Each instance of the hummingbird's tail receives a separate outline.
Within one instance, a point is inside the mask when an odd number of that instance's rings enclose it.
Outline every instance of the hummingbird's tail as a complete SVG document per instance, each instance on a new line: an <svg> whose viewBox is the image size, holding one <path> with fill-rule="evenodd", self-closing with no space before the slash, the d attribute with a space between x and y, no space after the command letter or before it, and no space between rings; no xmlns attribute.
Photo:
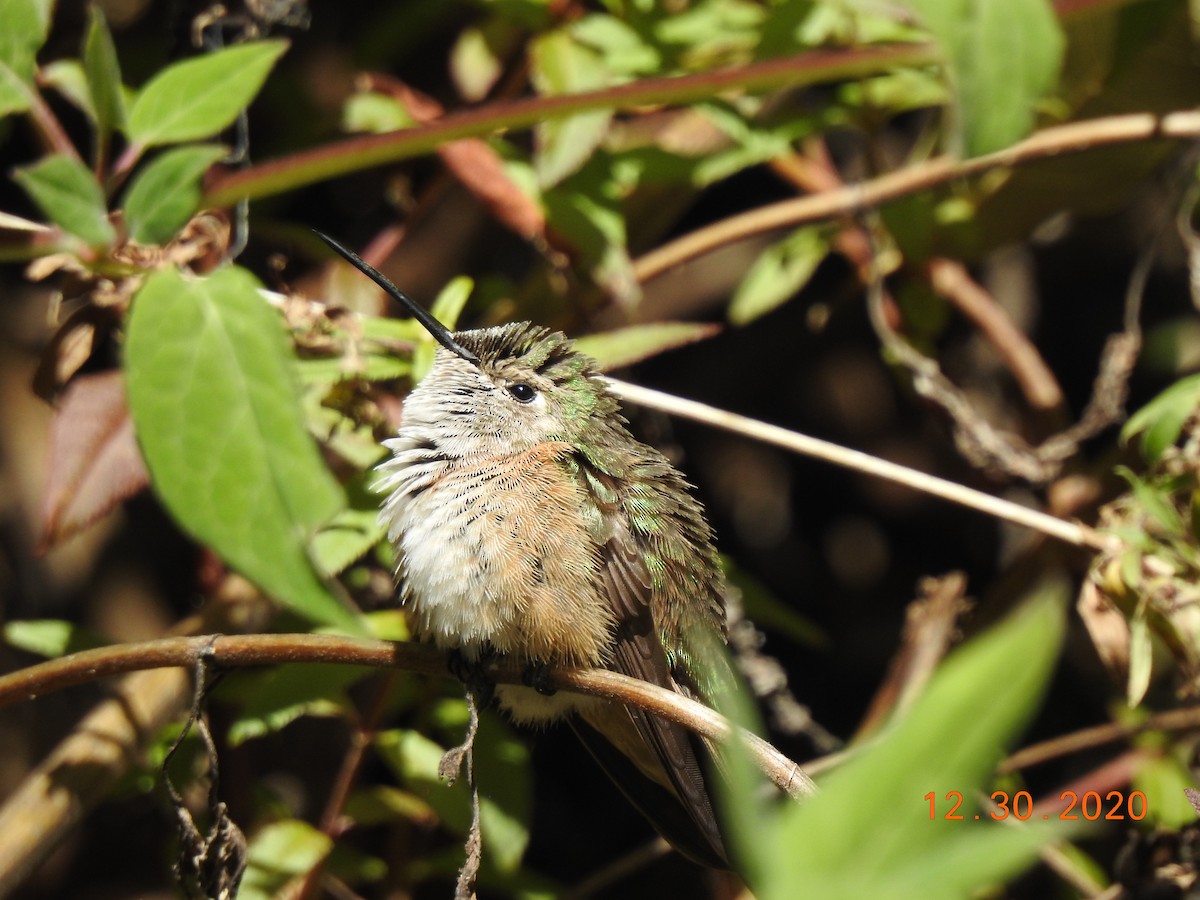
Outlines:
<svg viewBox="0 0 1200 900"><path fill-rule="evenodd" d="M632 715L652 716L639 709L635 714L617 702L585 707L571 721L573 729L584 745L626 797L674 848L698 864L713 868L731 869L724 838L717 821L707 781L710 776L700 761L708 762L702 743L681 726L655 718L656 724L672 731L670 761L665 763L661 748L648 746L633 721ZM668 772L667 764L675 771Z"/></svg>

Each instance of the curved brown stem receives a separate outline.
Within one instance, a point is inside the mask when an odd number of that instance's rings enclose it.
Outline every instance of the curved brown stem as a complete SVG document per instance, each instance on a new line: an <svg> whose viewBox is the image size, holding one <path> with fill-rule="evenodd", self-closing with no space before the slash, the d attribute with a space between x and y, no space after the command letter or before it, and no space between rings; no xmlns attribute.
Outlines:
<svg viewBox="0 0 1200 900"><path fill-rule="evenodd" d="M224 667L304 662L331 663L398 668L423 674L450 677L445 654L428 645L315 634L253 634L166 638L94 649L38 664L0 677L0 707L21 700L29 700L55 690L118 673L174 666L193 667L200 658ZM734 727L723 717L702 704L665 689L604 669L549 669L546 677L551 688L602 697L645 709L684 726L709 739L720 742L735 734ZM761 738L743 730L740 734L757 765L779 788L795 798L815 793L816 787L802 769ZM522 684L525 668L514 663L492 663L485 673L498 683Z"/></svg>

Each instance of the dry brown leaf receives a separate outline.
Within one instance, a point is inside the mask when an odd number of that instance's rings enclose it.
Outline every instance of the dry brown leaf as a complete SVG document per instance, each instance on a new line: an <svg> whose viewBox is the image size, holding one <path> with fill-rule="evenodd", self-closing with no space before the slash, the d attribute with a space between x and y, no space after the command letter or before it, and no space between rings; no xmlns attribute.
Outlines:
<svg viewBox="0 0 1200 900"><path fill-rule="evenodd" d="M501 157L483 139L471 138L446 143L437 150L445 166L486 208L496 220L526 240L542 239L545 235L545 217L542 208L509 177L503 166ZM424 124L441 117L445 109L434 99L394 79L372 76L372 88L391 94L418 123Z"/></svg>
<svg viewBox="0 0 1200 900"><path fill-rule="evenodd" d="M43 507L42 550L46 549L85 528L146 485L149 477L136 442L132 423L126 403L123 374L118 370L77 377L66 390L52 426L49 474Z"/></svg>

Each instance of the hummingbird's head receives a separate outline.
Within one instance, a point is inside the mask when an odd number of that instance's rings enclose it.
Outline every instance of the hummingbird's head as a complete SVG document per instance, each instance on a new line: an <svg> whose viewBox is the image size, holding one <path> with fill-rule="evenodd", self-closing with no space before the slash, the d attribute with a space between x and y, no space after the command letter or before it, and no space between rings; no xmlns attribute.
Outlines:
<svg viewBox="0 0 1200 900"><path fill-rule="evenodd" d="M617 404L599 377L594 360L574 350L573 343L561 333L525 322L452 334L450 339L476 359L472 361L446 348L438 351L433 368L405 400L404 425L437 429L441 451L458 457L483 452L517 452L550 440L577 443L591 425L617 414Z"/></svg>
<svg viewBox="0 0 1200 900"><path fill-rule="evenodd" d="M442 346L429 373L404 401L404 427L437 435L439 452L455 456L519 451L550 440L579 444L591 431L620 421L616 400L607 392L592 359L575 351L572 342L560 333L524 322L478 330L452 333L378 271L333 239L316 231L326 243L405 306Z"/></svg>

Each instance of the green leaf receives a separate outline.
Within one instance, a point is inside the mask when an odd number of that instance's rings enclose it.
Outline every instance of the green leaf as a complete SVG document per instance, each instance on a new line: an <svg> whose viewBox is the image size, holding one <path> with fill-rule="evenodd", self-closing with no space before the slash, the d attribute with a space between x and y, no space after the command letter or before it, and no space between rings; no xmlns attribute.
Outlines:
<svg viewBox="0 0 1200 900"><path fill-rule="evenodd" d="M238 715L229 728L228 739L232 746L281 730L304 715L327 716L352 715L354 706L345 693L347 688L369 676L372 670L361 667L320 664L294 664L277 666L265 671L240 673L222 692L222 697L240 706Z"/></svg>
<svg viewBox="0 0 1200 900"><path fill-rule="evenodd" d="M116 128L123 128L126 120L126 113L120 68L112 36L100 6L92 5L90 15L89 29L83 46L83 64L87 77L97 127L102 135Z"/></svg>
<svg viewBox="0 0 1200 900"><path fill-rule="evenodd" d="M1142 453L1150 461L1158 461L1166 449L1178 439L1184 425L1200 406L1200 375L1193 375L1182 379L1165 390L1131 416L1122 429L1121 440L1126 441L1142 432Z"/></svg>
<svg viewBox="0 0 1200 900"><path fill-rule="evenodd" d="M344 106L342 117L342 129L349 132L383 133L410 127L416 123L402 103L393 97L377 92L359 92L350 96Z"/></svg>
<svg viewBox="0 0 1200 900"><path fill-rule="evenodd" d="M220 145L204 144L168 150L144 167L134 179L124 199L125 220L130 235L135 241L145 244L165 244L174 237L196 211L201 200L201 179L208 168L227 154L227 149Z"/></svg>
<svg viewBox="0 0 1200 900"><path fill-rule="evenodd" d="M411 793L389 785L375 785L354 791L348 798L343 810L344 814L359 827L390 823L399 820L425 822L436 819L436 815L428 803Z"/></svg>
<svg viewBox="0 0 1200 900"><path fill-rule="evenodd" d="M825 233L820 228L806 227L796 231L764 251L753 264L737 288L728 309L728 317L733 324L745 325L780 306L802 289L828 254L830 247Z"/></svg>
<svg viewBox="0 0 1200 900"><path fill-rule="evenodd" d="M384 530L379 521L379 505L378 498L361 487L361 479L354 490L349 492L352 506L342 510L316 534L312 543L311 553L318 570L331 577L340 573L373 548L384 536Z"/></svg>
<svg viewBox="0 0 1200 900"><path fill-rule="evenodd" d="M1054 88L1062 63L1065 40L1049 0L903 0L920 18L941 47L956 96L956 145L969 157L1004 148L1028 134L1034 124L1037 105Z"/></svg>
<svg viewBox="0 0 1200 900"><path fill-rule="evenodd" d="M159 72L140 92L129 113L128 130L131 141L144 147L191 141L211 136L232 124L239 112L249 104L261 88L273 65L288 47L287 40L268 40L239 45L174 64Z"/></svg>
<svg viewBox="0 0 1200 900"><path fill-rule="evenodd" d="M834 900L853 898L969 897L980 888L1012 876L1035 859L1040 847L1062 835L1061 830L1041 822L1012 827L994 821L974 800L1004 749L1032 714L1053 669L1064 628L1065 587L1058 585L1043 587L1021 610L947 659L909 714L824 780L820 793L774 814L740 819L739 844L748 855L754 893L763 900L795 897L796 885L803 885L806 895ZM927 793L935 793L939 815L946 792L962 793L961 822L931 817Z"/></svg>
<svg viewBox="0 0 1200 900"><path fill-rule="evenodd" d="M91 246L99 247L111 244L115 239L115 232L108 218L103 190L90 170L78 158L61 154L56 154L44 158L35 164L16 170L13 176L49 218L63 230L78 237Z"/></svg>
<svg viewBox="0 0 1200 900"><path fill-rule="evenodd" d="M1137 502L1145 513L1171 535L1180 536L1185 533L1184 521L1179 511L1174 504L1169 485L1165 485L1160 482L1144 480L1131 470L1123 466L1117 466L1113 468L1115 474L1127 481Z"/></svg>
<svg viewBox="0 0 1200 900"><path fill-rule="evenodd" d="M572 23L568 28L575 39L601 53L606 67L612 72L624 75L637 75L658 74L662 64L661 53L645 40L635 28L615 16L604 14L589 14Z"/></svg>
<svg viewBox="0 0 1200 900"><path fill-rule="evenodd" d="M474 281L466 276L458 276L451 280L442 290L432 304L430 310L433 316L450 330L454 330L460 315L474 288Z"/></svg>
<svg viewBox="0 0 1200 900"><path fill-rule="evenodd" d="M481 797L481 825L486 853L491 863L502 872L514 872L518 868L528 841L528 825L532 804L528 749L495 714L485 713L481 716L480 729L475 745L475 769ZM430 804L445 825L458 834L466 835L470 824L470 799L465 777L461 777L451 786L440 780L436 772L445 749L415 731L395 730L379 734L375 744L381 755L417 796Z"/></svg>
<svg viewBox="0 0 1200 900"><path fill-rule="evenodd" d="M612 76L600 54L574 40L569 32L560 29L537 37L530 47L531 80L541 95L571 94L603 87L611 83ZM612 110L597 110L563 118L552 119L538 124L535 129L537 148L535 163L539 184L543 187L554 185L578 170L599 146L606 133L613 114Z"/></svg>
<svg viewBox="0 0 1200 900"><path fill-rule="evenodd" d="M1134 708L1140 704L1149 687L1152 672L1153 648L1145 604L1139 604L1130 621L1130 639L1126 702L1129 707Z"/></svg>
<svg viewBox="0 0 1200 900"><path fill-rule="evenodd" d="M1162 829L1176 832L1187 826L1193 825L1197 820L1197 813L1184 793L1185 789L1194 787L1195 781L1190 771L1171 755L1150 758L1138 768L1132 780L1132 789L1144 792L1147 820ZM1130 811L1127 805L1120 811L1128 817ZM1136 812L1139 801L1135 799L1131 801ZM1107 811L1111 806L1106 803L1104 807Z"/></svg>
<svg viewBox="0 0 1200 900"><path fill-rule="evenodd" d="M0 117L30 109L36 66L36 56L46 39L54 0L0 0L0 103Z"/></svg>
<svg viewBox="0 0 1200 900"><path fill-rule="evenodd" d="M97 118L86 74L82 65L78 60L63 59L50 63L42 67L39 76L39 82L53 88L78 109L93 123Z"/></svg>
<svg viewBox="0 0 1200 900"><path fill-rule="evenodd" d="M595 359L603 372L630 365L656 355L662 352L709 338L721 330L717 325L702 323L676 322L664 322L629 326L603 333L585 336L575 340L575 349Z"/></svg>
<svg viewBox="0 0 1200 900"><path fill-rule="evenodd" d="M70 621L49 620L15 620L5 623L0 633L7 644L18 649L49 658L58 658L66 654L105 645L106 641Z"/></svg>
<svg viewBox="0 0 1200 900"><path fill-rule="evenodd" d="M292 819L272 823L259 830L249 842L246 869L238 894L239 900L272 900L289 880L307 873L327 856L333 848L333 840L306 822Z"/></svg>
<svg viewBox="0 0 1200 900"><path fill-rule="evenodd" d="M260 283L246 270L230 265L201 280L169 269L151 274L134 299L128 325L125 360L130 411L155 488L178 523L283 604L311 620L361 632L361 626L318 577L305 551L311 535L341 508L342 494L305 427L292 368L294 363L283 321L259 294Z"/></svg>

